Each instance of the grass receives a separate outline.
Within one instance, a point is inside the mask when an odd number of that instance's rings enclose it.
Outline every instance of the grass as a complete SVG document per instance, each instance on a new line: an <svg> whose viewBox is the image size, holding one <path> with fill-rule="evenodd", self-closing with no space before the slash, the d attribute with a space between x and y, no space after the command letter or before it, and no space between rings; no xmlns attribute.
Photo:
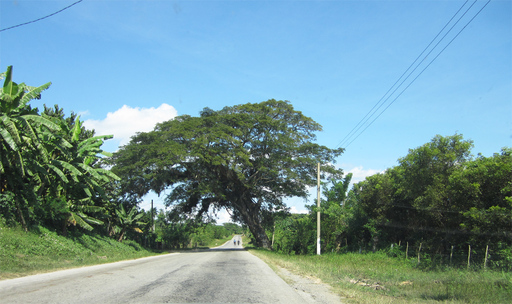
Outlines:
<svg viewBox="0 0 512 304"><path fill-rule="evenodd" d="M319 256L308 256L286 255L264 250L251 250L251 252L269 264L285 268L297 274L316 277L328 284L348 303L509 303L512 298L512 274L508 272L488 271L476 271L448 268L441 270L419 270L413 262L390 257L383 253L359 254L354 253L340 254L326 254Z"/></svg>
<svg viewBox="0 0 512 304"><path fill-rule="evenodd" d="M18 228L8 228L0 226L0 280L69 268L113 262L149 256L159 254L158 252L148 251L135 242L126 240L121 243L108 237L86 234L78 234L67 238L40 226L27 233Z"/></svg>

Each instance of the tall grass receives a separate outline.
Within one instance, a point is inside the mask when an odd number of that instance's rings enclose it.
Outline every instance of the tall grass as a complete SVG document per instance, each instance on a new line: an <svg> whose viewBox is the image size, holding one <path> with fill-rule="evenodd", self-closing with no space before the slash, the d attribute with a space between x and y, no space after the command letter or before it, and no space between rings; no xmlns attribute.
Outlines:
<svg viewBox="0 0 512 304"><path fill-rule="evenodd" d="M255 254L271 264L282 267L303 275L314 276L331 285L337 293L346 298L345 302L352 303L509 303L512 299L512 276L511 272L487 271L476 271L450 268L427 270L417 268L413 260L406 260L390 257L383 253L359 254L355 253L337 254L326 254L319 256L308 256L286 255L260 250L250 250Z"/></svg>
<svg viewBox="0 0 512 304"><path fill-rule="evenodd" d="M120 243L108 237L81 233L68 237L64 237L43 227L35 227L28 233L20 229L3 227L0 224L0 279L5 279L61 269L112 262L128 259L138 258L158 254L143 248L135 242L127 240Z"/></svg>

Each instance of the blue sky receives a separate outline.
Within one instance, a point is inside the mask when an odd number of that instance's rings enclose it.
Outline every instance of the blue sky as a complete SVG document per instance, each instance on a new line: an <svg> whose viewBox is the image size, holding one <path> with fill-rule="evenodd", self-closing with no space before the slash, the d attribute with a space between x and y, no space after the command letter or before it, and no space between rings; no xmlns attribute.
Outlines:
<svg viewBox="0 0 512 304"><path fill-rule="evenodd" d="M453 20L461 19L430 54L420 57L425 60L381 110L395 100L379 118L349 145L336 164L348 172L353 172L356 181L397 164L397 159L406 155L409 149L424 144L437 134L445 136L459 133L475 142L474 154L489 156L506 146L512 146L512 12L511 1L468 1L426 1L227 1L85 0L59 13L40 21L0 32L0 71L13 64L15 81L37 86L51 81L52 85L33 106L57 104L67 112L80 113L87 126L96 129L98 134L114 134L115 138L104 145L105 150L114 151L137 131L150 131L155 123L183 114L197 115L205 106L217 110L225 106L276 99L289 100L296 108L322 125L324 129L318 136L318 143L333 148L338 147L343 139L382 97L461 7L461 12L473 5L463 17L460 12ZM49 15L75 2L56 0L0 0L0 25L2 29ZM290 199L287 203L297 211L304 211L304 199ZM398 94L440 53L433 63L397 98ZM482 10L444 50L440 52L484 5ZM149 196L141 206L147 209Z"/></svg>

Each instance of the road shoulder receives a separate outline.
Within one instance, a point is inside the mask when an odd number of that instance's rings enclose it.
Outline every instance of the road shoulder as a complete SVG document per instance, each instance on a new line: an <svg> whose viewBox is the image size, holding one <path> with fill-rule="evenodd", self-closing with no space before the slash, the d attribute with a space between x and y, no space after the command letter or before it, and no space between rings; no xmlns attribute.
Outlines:
<svg viewBox="0 0 512 304"><path fill-rule="evenodd" d="M331 286L323 282L318 278L296 274L287 269L277 265L269 263L269 262L262 259L267 265L291 287L308 303L317 303L326 304L343 303L341 297L333 292Z"/></svg>

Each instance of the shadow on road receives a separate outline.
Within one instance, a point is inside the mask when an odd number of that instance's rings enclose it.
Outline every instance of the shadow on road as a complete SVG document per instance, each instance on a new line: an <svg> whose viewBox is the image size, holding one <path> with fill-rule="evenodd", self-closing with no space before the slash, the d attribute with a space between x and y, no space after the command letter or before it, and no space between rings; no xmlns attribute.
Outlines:
<svg viewBox="0 0 512 304"><path fill-rule="evenodd" d="M216 248L211 248L207 250L212 251L245 251L248 249L242 248L244 247L236 248L225 248L220 247Z"/></svg>
<svg viewBox="0 0 512 304"><path fill-rule="evenodd" d="M225 248L219 247L217 248L200 248L176 250L170 250L170 253L190 253L209 252L228 251L247 251L248 249L242 247L238 248Z"/></svg>

